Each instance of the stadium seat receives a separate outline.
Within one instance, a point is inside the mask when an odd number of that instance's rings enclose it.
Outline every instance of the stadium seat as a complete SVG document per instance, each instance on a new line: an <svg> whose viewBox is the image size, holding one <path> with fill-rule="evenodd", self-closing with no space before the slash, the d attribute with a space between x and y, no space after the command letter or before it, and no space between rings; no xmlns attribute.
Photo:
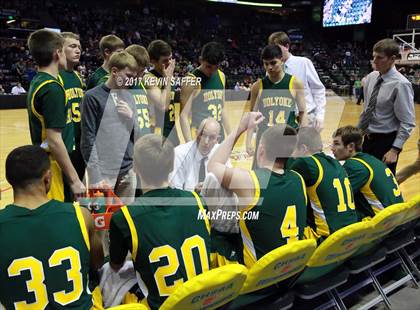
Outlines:
<svg viewBox="0 0 420 310"><path fill-rule="evenodd" d="M187 309L191 310L200 309L215 309L229 302L238 296L247 276L248 271L245 266L238 264L232 264L214 269L203 273L189 280L175 290L165 301L160 308L160 310L182 310Z"/></svg>
<svg viewBox="0 0 420 310"><path fill-rule="evenodd" d="M281 291L274 287L265 291L264 288L270 287L277 283L282 286L280 282L289 279L303 270L314 252L316 248L316 240L301 240L280 247L266 254L261 258L249 269L247 278L240 292L241 295L227 308L232 309L243 309L245 305L252 308L251 303L260 305L265 304L269 304L277 308L286 309L292 305L294 297L291 292ZM287 283L283 287L288 288ZM254 292L256 294L249 294Z"/></svg>
<svg viewBox="0 0 420 310"><path fill-rule="evenodd" d="M138 304L133 303L129 304L126 304L113 307L105 309L108 310L145 310L149 309L144 305L142 304Z"/></svg>
<svg viewBox="0 0 420 310"><path fill-rule="evenodd" d="M372 227L369 221L352 224L343 228L330 235L315 251L313 255L307 264L307 267L303 273L298 279L295 286L296 295L304 299L312 299L322 294L327 293L339 309L346 309L336 289L340 285L346 282L349 274L349 271L341 266L346 259L352 255L362 246L366 243Z"/></svg>

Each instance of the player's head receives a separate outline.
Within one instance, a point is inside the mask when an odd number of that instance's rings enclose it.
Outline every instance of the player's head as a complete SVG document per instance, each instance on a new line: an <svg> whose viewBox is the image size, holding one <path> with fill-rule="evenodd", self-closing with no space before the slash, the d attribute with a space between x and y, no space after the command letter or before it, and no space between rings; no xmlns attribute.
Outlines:
<svg viewBox="0 0 420 310"><path fill-rule="evenodd" d="M312 127L303 127L299 129L297 146L295 154L297 156L306 156L311 155L318 152L321 152L323 148L322 140L319 131Z"/></svg>
<svg viewBox="0 0 420 310"><path fill-rule="evenodd" d="M147 49L147 50L149 54L150 60L156 70L161 71L162 71L168 67L171 59L172 59L172 49L170 45L166 42L162 40L153 40L149 45Z"/></svg>
<svg viewBox="0 0 420 310"><path fill-rule="evenodd" d="M196 138L198 146L200 153L204 156L208 155L216 144L217 144L220 137L220 132L221 128L219 123L213 118L210 117L205 119L201 122L199 127L197 131L197 138Z"/></svg>
<svg viewBox="0 0 420 310"><path fill-rule="evenodd" d="M291 42L288 36L285 32L275 32L271 34L268 39L268 44L271 45L276 45L280 47L284 56L286 54L289 50Z"/></svg>
<svg viewBox="0 0 420 310"><path fill-rule="evenodd" d="M261 55L261 59L263 63L265 69L268 75L271 76L279 74L283 69L282 52L280 48L276 45L268 45L262 50Z"/></svg>
<svg viewBox="0 0 420 310"><path fill-rule="evenodd" d="M64 51L66 58L67 62L71 67L71 69L76 65L79 63L81 54L81 48L80 39L79 35L71 32L65 32L61 33L64 39Z"/></svg>
<svg viewBox="0 0 420 310"><path fill-rule="evenodd" d="M202 48L201 53L199 59L201 69L206 76L210 76L217 71L220 64L224 59L225 55L224 54L224 50L223 46L219 43L215 42L207 42Z"/></svg>
<svg viewBox="0 0 420 310"><path fill-rule="evenodd" d="M148 185L158 187L167 182L169 173L173 170L174 160L174 148L171 142L161 135L153 134L147 134L139 139L136 143L134 149L134 168L136 172L140 177L142 184L147 186Z"/></svg>
<svg viewBox="0 0 420 310"><path fill-rule="evenodd" d="M363 135L361 130L353 126L346 126L338 129L334 132L333 137L333 142L331 148L334 155L337 160L345 160L352 157L356 153L362 151Z"/></svg>
<svg viewBox="0 0 420 310"><path fill-rule="evenodd" d="M28 41L28 47L31 54L35 61L40 68L49 66L53 63L60 68L64 68L66 63L66 58L63 50L64 40L61 34L47 30L42 29L34 32L29 36Z"/></svg>
<svg viewBox="0 0 420 310"><path fill-rule="evenodd" d="M109 61L108 65L110 74L109 79L113 79L113 84L117 86L117 88L128 88L129 83L126 82L131 78L136 77L137 73L137 63L134 57L125 51L121 51L112 55Z"/></svg>
<svg viewBox="0 0 420 310"><path fill-rule="evenodd" d="M146 49L142 46L135 44L133 44L129 46L124 50L134 57L137 63L138 67L137 75L138 77L142 77L146 68L149 66L150 60L149 55Z"/></svg>
<svg viewBox="0 0 420 310"><path fill-rule="evenodd" d="M47 194L50 188L51 180L50 163L48 155L40 146L27 145L15 149L6 157L6 179L12 187L15 194L25 194L25 191L28 195L32 192L40 190L40 194Z"/></svg>
<svg viewBox="0 0 420 310"><path fill-rule="evenodd" d="M99 48L101 55L105 61L109 60L113 53L122 51L125 47L125 45L123 41L118 37L114 35L107 35L103 37L102 37L99 43Z"/></svg>
<svg viewBox="0 0 420 310"><path fill-rule="evenodd" d="M262 134L260 142L258 146L257 153L257 162L259 167L264 167L264 166L277 164L278 165L283 165L286 161L292 154L295 149L297 141L297 135L296 130L288 125L277 125L269 128Z"/></svg>
<svg viewBox="0 0 420 310"><path fill-rule="evenodd" d="M394 64L400 52L398 43L392 39L384 39L379 41L374 45L373 50L373 57L374 69L382 73L383 74L389 71L389 70Z"/></svg>

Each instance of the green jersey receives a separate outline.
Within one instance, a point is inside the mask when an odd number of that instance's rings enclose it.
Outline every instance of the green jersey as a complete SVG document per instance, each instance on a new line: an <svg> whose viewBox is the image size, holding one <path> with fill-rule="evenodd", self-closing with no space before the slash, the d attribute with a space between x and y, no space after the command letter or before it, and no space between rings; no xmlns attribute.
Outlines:
<svg viewBox="0 0 420 310"><path fill-rule="evenodd" d="M139 281L139 286L144 294L151 309L158 309L164 301L179 285L197 275L209 270L210 254L210 227L207 217L199 219L199 213L205 211L202 202L197 193L168 188L149 191L135 201L133 205L124 207L113 215L110 226L110 261L116 263L123 263L128 250L130 250Z"/></svg>
<svg viewBox="0 0 420 310"><path fill-rule="evenodd" d="M78 150L80 148L81 130L80 122L81 122L80 106L84 93L85 86L77 71L71 71L61 70L59 76L58 74L58 79L64 87L66 94L67 104L71 110L74 130L75 140L75 146Z"/></svg>
<svg viewBox="0 0 420 310"><path fill-rule="evenodd" d="M305 182L307 188L311 206L311 212L308 213L308 223L314 231L321 236L326 237L343 227L351 224L357 222L357 215L355 210L353 194L347 174L344 169L337 160L321 152L311 156L288 161L287 167L296 171L301 174Z"/></svg>
<svg viewBox="0 0 420 310"><path fill-rule="evenodd" d="M176 133L175 124L176 114L175 101L175 97L176 93L174 85L171 85L171 89L170 100L169 105L167 110L163 113L155 109L155 113L156 127L160 128L164 137L170 138L174 145L178 145L179 143L178 137ZM171 83L171 80L165 80L163 76L157 71L153 69L148 72L145 76L145 80L149 79L151 85L157 85L161 89L165 88L166 83Z"/></svg>
<svg viewBox="0 0 420 310"><path fill-rule="evenodd" d="M96 86L101 84L101 79L109 73L101 66L98 68L89 76L87 84L87 90L88 90L95 87Z"/></svg>
<svg viewBox="0 0 420 310"><path fill-rule="evenodd" d="M244 262L247 267L251 267L255 262L267 253L281 246L298 240L303 239L307 213L306 206L307 201L304 181L300 175L294 171L286 170L282 174L276 173L266 168L262 168L250 172L256 188L254 202L250 207L241 212L240 223L240 227L243 243L243 254ZM244 213L249 211L258 212L258 220L247 219ZM284 195L279 200L279 193L288 193Z"/></svg>
<svg viewBox="0 0 420 310"><path fill-rule="evenodd" d="M208 77L200 70L198 68L189 73L191 76L201 79L198 95L193 98L191 111L192 115L192 127L198 128L202 120L211 117L215 119L220 123L222 122L222 110L224 106L225 75L218 69L212 76Z"/></svg>
<svg viewBox="0 0 420 310"><path fill-rule="evenodd" d="M139 133L140 137L145 135L151 133L151 128L150 130L151 125L149 115L149 105L148 101L147 92L143 84L141 82L139 85L135 85L131 91L133 95L135 102L137 111L138 119L138 123L140 132Z"/></svg>
<svg viewBox="0 0 420 310"><path fill-rule="evenodd" d="M61 309L65 307L75 309L90 309L92 305L92 296L88 289L88 272L90 267L89 238L84 219L79 206L75 204L62 203L55 200L51 200L36 209L32 210L14 205L9 205L4 209L0 211L0 248L3 249L0 258L0 303L7 309Z"/></svg>
<svg viewBox="0 0 420 310"><path fill-rule="evenodd" d="M32 144L39 145L43 148L49 151L48 144L46 137L46 129L58 129L62 130L61 134L66 148L69 153L73 151L74 143L74 134L71 110L71 106L67 104L65 91L61 83L55 78L49 74L44 72L38 72L31 82L30 85L27 98L27 107L29 119L29 124Z"/></svg>
<svg viewBox="0 0 420 310"><path fill-rule="evenodd" d="M292 93L292 88L294 76L285 73L283 78L276 83L271 82L268 76L264 77L260 82L260 92L259 99L257 103L257 110L261 112L265 117L265 121L259 125L258 129L259 137L269 127L281 124L287 124L294 128L298 128L298 124L296 114L296 101Z"/></svg>
<svg viewBox="0 0 420 310"><path fill-rule="evenodd" d="M400 189L396 180L390 169L381 161L373 156L365 153L359 152L345 162L344 167L348 174L355 196L355 204L360 218L368 216L373 216L378 212L387 207L393 204L403 202L403 198Z"/></svg>

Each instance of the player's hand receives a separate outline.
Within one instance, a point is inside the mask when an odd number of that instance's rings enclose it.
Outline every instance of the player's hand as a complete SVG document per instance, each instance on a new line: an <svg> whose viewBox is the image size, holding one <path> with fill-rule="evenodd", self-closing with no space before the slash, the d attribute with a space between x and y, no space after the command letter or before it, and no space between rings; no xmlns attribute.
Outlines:
<svg viewBox="0 0 420 310"><path fill-rule="evenodd" d="M261 112L246 112L243 116L239 124L239 132L241 133L247 130L248 129L253 129L264 120L264 117Z"/></svg>
<svg viewBox="0 0 420 310"><path fill-rule="evenodd" d="M203 182L200 182L195 186L194 191L198 193L201 193L201 191L203 187Z"/></svg>
<svg viewBox="0 0 420 310"><path fill-rule="evenodd" d="M246 145L246 151L249 156L253 156L255 152L255 149L251 143L250 145Z"/></svg>
<svg viewBox="0 0 420 310"><path fill-rule="evenodd" d="M128 103L122 100L118 100L117 109L118 113L126 119L132 119L133 113L133 112L129 106Z"/></svg>
<svg viewBox="0 0 420 310"><path fill-rule="evenodd" d="M75 181L70 183L70 188L72 192L76 197L76 198L79 197L84 196L86 192L86 188L84 184L78 179Z"/></svg>
<svg viewBox="0 0 420 310"><path fill-rule="evenodd" d="M111 189L111 185L105 180L102 180L94 184L91 184L90 187L91 189L95 189L104 190Z"/></svg>
<svg viewBox="0 0 420 310"><path fill-rule="evenodd" d="M395 151L397 150L391 148L383 157L382 161L386 164L391 164L396 162L398 157L398 151Z"/></svg>
<svg viewBox="0 0 420 310"><path fill-rule="evenodd" d="M320 120L316 118L314 118L313 123L313 127L319 132L321 132L323 128L323 124L322 120Z"/></svg>
<svg viewBox="0 0 420 310"><path fill-rule="evenodd" d="M172 58L169 62L168 68L167 66L164 70L165 76L170 78L172 77L174 73L175 67L176 62L174 58Z"/></svg>

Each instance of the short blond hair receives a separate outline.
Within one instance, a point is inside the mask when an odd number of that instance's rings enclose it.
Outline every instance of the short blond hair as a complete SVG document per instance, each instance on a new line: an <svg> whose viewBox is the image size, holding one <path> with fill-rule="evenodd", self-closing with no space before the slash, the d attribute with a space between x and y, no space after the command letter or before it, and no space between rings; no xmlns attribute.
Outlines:
<svg viewBox="0 0 420 310"><path fill-rule="evenodd" d="M109 61L109 67L110 69L114 67L118 69L118 70L122 70L128 67L130 69L136 71L138 68L137 63L134 57L127 52L125 51L120 51L122 52L115 53L112 55Z"/></svg>
<svg viewBox="0 0 420 310"><path fill-rule="evenodd" d="M79 35L72 32L62 32L61 34L64 39L71 38L69 39L74 39L80 41L80 37Z"/></svg>
<svg viewBox="0 0 420 310"><path fill-rule="evenodd" d="M148 67L150 62L150 58L146 48L142 46L135 44L133 44L129 46L124 50L134 57L136 61L138 66L143 67Z"/></svg>
<svg viewBox="0 0 420 310"><path fill-rule="evenodd" d="M275 45L280 44L278 45L286 46L291 44L291 42L288 36L285 32L275 32L271 34L268 39L268 44L271 45Z"/></svg>
<svg viewBox="0 0 420 310"><path fill-rule="evenodd" d="M385 54L387 57L398 56L400 53L399 45L398 44L395 40L387 38L379 41L374 45L373 50L374 52L381 53Z"/></svg>
<svg viewBox="0 0 420 310"><path fill-rule="evenodd" d="M174 148L171 142L161 135L153 134L147 134L139 139L136 143L134 149L134 165L142 180L148 184L158 186L167 181L169 174L174 168Z"/></svg>
<svg viewBox="0 0 420 310"><path fill-rule="evenodd" d="M120 48L124 49L125 45L123 41L118 37L114 35L109 35L102 37L99 43L99 49L102 56L103 58L105 55L105 50L109 50L111 53L116 51L116 50Z"/></svg>

